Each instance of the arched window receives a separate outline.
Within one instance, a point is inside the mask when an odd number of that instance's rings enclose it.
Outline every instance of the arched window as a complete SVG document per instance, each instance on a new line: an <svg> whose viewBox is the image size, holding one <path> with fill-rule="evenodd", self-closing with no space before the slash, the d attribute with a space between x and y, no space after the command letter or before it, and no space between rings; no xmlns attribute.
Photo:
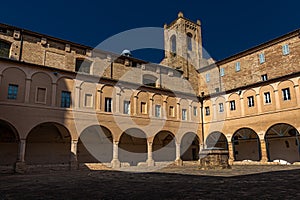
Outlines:
<svg viewBox="0 0 300 200"><path fill-rule="evenodd" d="M155 76L146 74L147 75L143 75L143 84L149 86L156 87L156 83L157 79Z"/></svg>
<svg viewBox="0 0 300 200"><path fill-rule="evenodd" d="M192 51L192 39L193 35L191 33L187 33L187 49L190 51Z"/></svg>
<svg viewBox="0 0 300 200"><path fill-rule="evenodd" d="M10 48L11 44L7 42L3 41L0 41L0 57L2 57L9 58Z"/></svg>
<svg viewBox="0 0 300 200"><path fill-rule="evenodd" d="M172 35L170 39L171 43L171 51L172 53L176 53L176 47L177 49L176 44L176 36L174 35Z"/></svg>
<svg viewBox="0 0 300 200"><path fill-rule="evenodd" d="M81 72L85 73L90 74L90 69L92 62L85 59L78 58L77 60L76 58L76 62L75 71L77 72Z"/></svg>

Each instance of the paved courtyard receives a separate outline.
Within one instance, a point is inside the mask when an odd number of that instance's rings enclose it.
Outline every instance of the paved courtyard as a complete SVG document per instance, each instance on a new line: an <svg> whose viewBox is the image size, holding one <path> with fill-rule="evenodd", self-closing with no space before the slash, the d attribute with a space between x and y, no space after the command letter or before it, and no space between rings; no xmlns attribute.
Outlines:
<svg viewBox="0 0 300 200"><path fill-rule="evenodd" d="M235 166L231 169L221 170L211 170L207 171L199 170L197 166L176 167L174 166L161 169L155 172L139 173L108 170L103 170L91 171L87 170L75 171L60 171L32 172L24 175L12 174L4 174L0 175L0 199L105 199L241 199L279 199L283 198L288 199L300 199L300 166Z"/></svg>

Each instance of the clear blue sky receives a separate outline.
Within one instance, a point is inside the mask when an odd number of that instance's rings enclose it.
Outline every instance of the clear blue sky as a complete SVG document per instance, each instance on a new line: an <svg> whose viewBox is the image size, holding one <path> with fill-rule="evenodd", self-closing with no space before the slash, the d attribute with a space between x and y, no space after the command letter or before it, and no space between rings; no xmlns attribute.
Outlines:
<svg viewBox="0 0 300 200"><path fill-rule="evenodd" d="M300 3L296 0L274 1L258 0L245 1L237 0L220 1L210 0L205 1L197 0L131 0L123 1L111 0L105 1L101 0L71 1L56 0L48 1L20 1L17 0L1 2L1 13L0 11L1 22L27 29L90 46L95 46L110 36L129 29L141 27L163 27L164 23L169 23L175 19L179 11L183 12L184 16L194 21L200 19L202 23L203 46L215 60L219 60L294 30L300 27ZM139 53L134 56L146 60L157 61L159 55L149 52Z"/></svg>

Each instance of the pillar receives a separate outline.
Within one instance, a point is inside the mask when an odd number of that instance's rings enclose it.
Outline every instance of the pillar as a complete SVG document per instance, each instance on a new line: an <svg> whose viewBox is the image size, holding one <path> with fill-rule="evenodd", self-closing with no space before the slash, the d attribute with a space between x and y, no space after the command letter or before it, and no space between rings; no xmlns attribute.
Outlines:
<svg viewBox="0 0 300 200"><path fill-rule="evenodd" d="M153 142L147 142L147 144L148 152L147 150L148 155L147 162L148 166L154 166L155 164L155 163L152 156L153 150L152 148Z"/></svg>
<svg viewBox="0 0 300 200"><path fill-rule="evenodd" d="M78 169L78 165L77 152L77 148L78 140L72 140L71 143L71 149L70 164L70 170L74 170Z"/></svg>
<svg viewBox="0 0 300 200"><path fill-rule="evenodd" d="M176 112L177 110L176 116L177 120L181 120L180 117L180 103L177 103L176 106Z"/></svg>
<svg viewBox="0 0 300 200"><path fill-rule="evenodd" d="M118 147L119 141L114 141L113 144L113 160L111 161L112 167L113 168L120 168L121 166L121 164L118 158Z"/></svg>
<svg viewBox="0 0 300 200"><path fill-rule="evenodd" d="M261 162L264 163L268 162L267 151L265 140L261 139L263 140L260 140L260 144L261 154Z"/></svg>
<svg viewBox="0 0 300 200"><path fill-rule="evenodd" d="M29 103L30 94L31 84L31 79L27 78L26 77L26 81L25 86L26 84L25 89L25 103Z"/></svg>
<svg viewBox="0 0 300 200"><path fill-rule="evenodd" d="M181 157L180 149L180 145L182 144L175 142L176 146L176 160L175 161L176 165L181 166L183 165L183 163L180 157Z"/></svg>
<svg viewBox="0 0 300 200"><path fill-rule="evenodd" d="M153 115L153 100L154 102L153 98L150 98L149 101L149 117L151 118Z"/></svg>
<svg viewBox="0 0 300 200"><path fill-rule="evenodd" d="M116 96L116 102L115 113L120 113L120 105L121 93L117 93Z"/></svg>
<svg viewBox="0 0 300 200"><path fill-rule="evenodd" d="M57 84L56 83L52 83L52 93L51 106L54 107L56 106L57 90Z"/></svg>
<svg viewBox="0 0 300 200"><path fill-rule="evenodd" d="M276 109L276 110L280 110L280 99L279 95L278 90L274 90L275 101Z"/></svg>
<svg viewBox="0 0 300 200"><path fill-rule="evenodd" d="M167 102L165 99L163 102L162 111L161 109L162 113L162 118L167 119Z"/></svg>
<svg viewBox="0 0 300 200"><path fill-rule="evenodd" d="M234 161L234 151L232 142L228 142L228 149L229 157L228 161L229 165L233 165L232 164Z"/></svg>
<svg viewBox="0 0 300 200"><path fill-rule="evenodd" d="M15 165L15 172L18 173L25 173L26 171L25 155L26 145L26 139L20 139L19 144L18 156L17 161Z"/></svg>
<svg viewBox="0 0 300 200"><path fill-rule="evenodd" d="M134 96L133 101L133 115L137 115L137 108L138 106L137 104L138 100L137 102L138 96Z"/></svg>

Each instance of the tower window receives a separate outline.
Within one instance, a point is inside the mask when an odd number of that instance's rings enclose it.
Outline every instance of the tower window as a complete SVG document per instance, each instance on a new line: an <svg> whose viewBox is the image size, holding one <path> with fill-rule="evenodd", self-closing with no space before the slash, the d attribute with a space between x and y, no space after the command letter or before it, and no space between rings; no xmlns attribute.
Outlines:
<svg viewBox="0 0 300 200"><path fill-rule="evenodd" d="M206 82L210 82L210 74L208 72L206 75Z"/></svg>
<svg viewBox="0 0 300 200"><path fill-rule="evenodd" d="M265 61L265 57L264 53L260 53L259 56L259 60L260 64L264 63Z"/></svg>
<svg viewBox="0 0 300 200"><path fill-rule="evenodd" d="M285 101L290 100L291 100L290 89L289 88L286 88L282 89L283 100Z"/></svg>
<svg viewBox="0 0 300 200"><path fill-rule="evenodd" d="M288 44L284 44L282 47L283 56L284 55L288 55L290 51L289 49L289 45Z"/></svg>
<svg viewBox="0 0 300 200"><path fill-rule="evenodd" d="M10 43L4 42L5 41L0 41L0 57L9 58L10 48L11 47Z"/></svg>
<svg viewBox="0 0 300 200"><path fill-rule="evenodd" d="M10 84L9 83L8 90L8 94L7 98L10 99L15 99L13 100L17 99L18 89L18 85Z"/></svg>
<svg viewBox="0 0 300 200"><path fill-rule="evenodd" d="M193 35L191 33L187 33L187 49L190 51L192 51L192 39Z"/></svg>
<svg viewBox="0 0 300 200"><path fill-rule="evenodd" d="M262 77L262 81L267 81L268 79L268 78L267 74L265 74L260 77Z"/></svg>
<svg viewBox="0 0 300 200"><path fill-rule="evenodd" d="M171 43L171 53L172 53L176 54L176 47L177 49L176 44L176 36L174 35L172 35L170 39Z"/></svg>
<svg viewBox="0 0 300 200"><path fill-rule="evenodd" d="M248 107L254 107L254 97L252 96L248 97L247 96L248 102Z"/></svg>
<svg viewBox="0 0 300 200"><path fill-rule="evenodd" d="M197 116L197 107L195 105L193 108L193 112L194 116Z"/></svg>
<svg viewBox="0 0 300 200"><path fill-rule="evenodd" d="M220 68L220 75L222 78L225 74L225 69L224 68Z"/></svg>
<svg viewBox="0 0 300 200"><path fill-rule="evenodd" d="M61 107L64 108L70 108L71 102L71 92L66 91L62 91L61 96Z"/></svg>
<svg viewBox="0 0 300 200"><path fill-rule="evenodd" d="M235 66L235 70L236 72L240 71L240 62L236 62Z"/></svg>

